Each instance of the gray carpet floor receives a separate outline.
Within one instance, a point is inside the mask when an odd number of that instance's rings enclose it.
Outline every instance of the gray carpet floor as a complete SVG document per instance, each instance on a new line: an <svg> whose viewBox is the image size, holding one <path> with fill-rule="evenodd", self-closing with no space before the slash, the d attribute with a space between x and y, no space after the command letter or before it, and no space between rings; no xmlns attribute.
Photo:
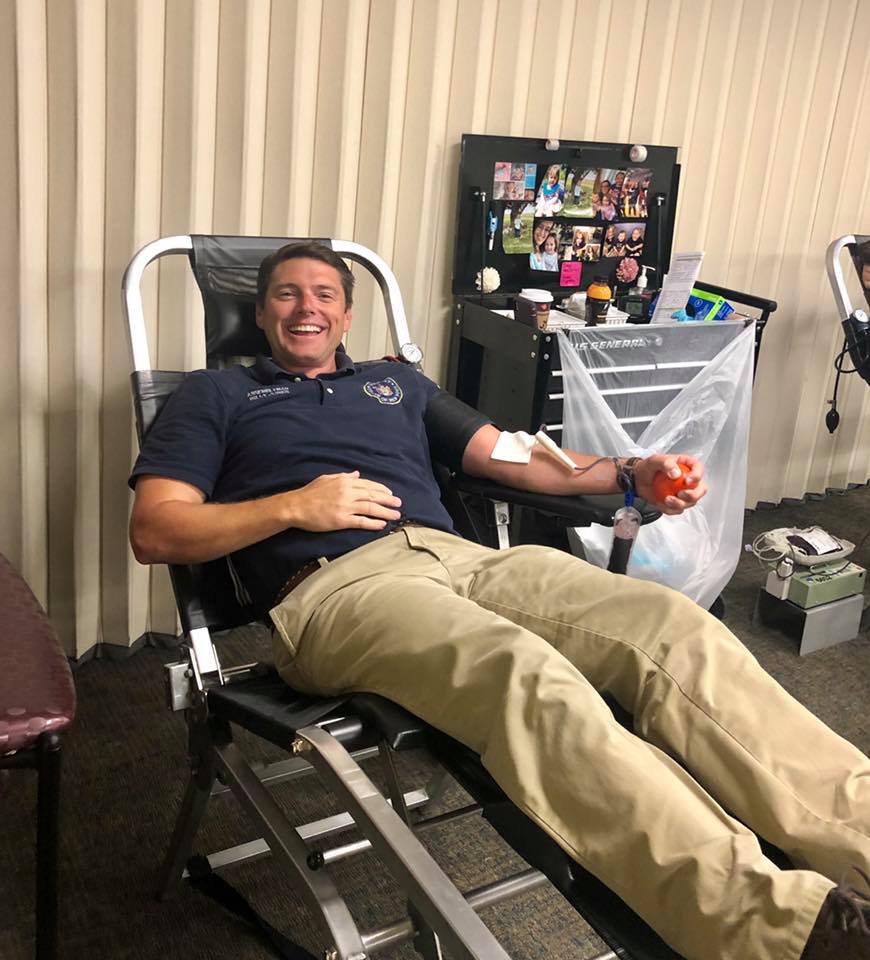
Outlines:
<svg viewBox="0 0 870 960"><path fill-rule="evenodd" d="M161 663L174 659L170 651L147 648L122 661L99 659L82 664L75 672L79 703L76 725L67 742L64 772L60 858L62 960L89 958L249 960L269 955L245 925L184 884L164 903L152 896L157 868L174 821L185 774L185 725L163 707ZM754 558L746 553L725 593L726 622L767 668L797 698L865 752L870 752L870 712L866 709L870 681L870 639L865 628L856 639L800 659L796 641L773 629L752 626L752 610L765 575ZM17 770L0 779L0 960L24 960L33 956L33 861L35 777ZM605 946L553 889L541 889L509 905L486 910L483 916L515 960L594 957ZM426 834L426 843L462 889L470 889L524 865L484 823L474 817L449 830L439 828ZM870 528L870 488L863 487L815 501L747 513L744 541L772 527L817 525L857 543ZM234 868L228 876L273 923L313 951L318 946L317 932L300 901L268 859ZM339 883L360 923L368 929L401 915L403 897L371 856L364 856L338 869ZM197 846L205 852L255 837L231 798L217 798L212 803ZM310 780L302 794L293 784L277 787L277 796L299 818L312 819L336 811L333 802ZM407 785L426 783L434 768L426 755L412 750L399 758ZM279 759L279 752L242 737L245 748L262 760ZM856 562L870 567L870 537L855 553ZM406 944L383 954L397 959L416 956ZM461 790L453 786L446 800L461 801ZM225 656L250 659L237 648Z"/></svg>

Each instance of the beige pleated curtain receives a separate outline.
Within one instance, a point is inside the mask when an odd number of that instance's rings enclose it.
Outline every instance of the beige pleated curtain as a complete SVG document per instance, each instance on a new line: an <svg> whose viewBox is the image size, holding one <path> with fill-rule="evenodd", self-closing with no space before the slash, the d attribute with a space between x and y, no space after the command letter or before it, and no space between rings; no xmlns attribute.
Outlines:
<svg viewBox="0 0 870 960"><path fill-rule="evenodd" d="M429 375L442 376L450 329L450 280L460 136L463 132L678 145L683 168L675 247L706 250L703 279L774 298L780 306L766 333L754 396L749 505L866 481L870 473L870 392L862 382L846 382L841 394L842 427L831 439L822 424L840 334L823 267L824 248L836 235L870 230L870 97L870 2L863 0L49 0L0 0L0 180L2 315L0 549L20 567L48 609L70 653L81 657L100 642L124 648L147 631L175 632L165 574L137 567L126 546L127 474L134 452L119 291L122 270L135 249L159 235L198 232L339 236L374 247L395 267ZM159 364L171 368L202 361L194 295L181 268L165 264L146 281L147 314ZM348 346L355 355L380 355L388 345L384 316L363 286Z"/></svg>

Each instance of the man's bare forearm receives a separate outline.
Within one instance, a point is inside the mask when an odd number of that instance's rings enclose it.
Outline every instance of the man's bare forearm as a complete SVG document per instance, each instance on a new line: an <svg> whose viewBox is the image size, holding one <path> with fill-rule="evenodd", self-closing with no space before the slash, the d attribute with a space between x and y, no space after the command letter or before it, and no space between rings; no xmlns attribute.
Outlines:
<svg viewBox="0 0 870 960"><path fill-rule="evenodd" d="M598 494L617 492L616 472L612 459L580 454L564 451L581 469L572 471L539 446L532 447L530 463L514 463L491 459L491 455L499 436L498 430L489 424L479 429L467 445L462 465L465 472L523 490L559 495Z"/></svg>
<svg viewBox="0 0 870 960"><path fill-rule="evenodd" d="M604 494L618 492L616 465L613 458L563 451L580 469L572 470L540 447L533 447L530 463L522 464L493 460L491 456L500 433L492 424L480 428L468 442L461 466L466 473L529 491L557 495ZM706 493L706 485L703 481L703 465L696 457L680 454L653 454L636 461L633 468L634 486L639 496L665 513L678 514L697 503ZM678 494L659 500L653 482L656 474L661 472L672 478L681 476L680 464L688 469L685 485ZM625 458L617 458L617 462L623 463Z"/></svg>
<svg viewBox="0 0 870 960"><path fill-rule="evenodd" d="M134 510L131 520L130 537L136 559L144 563L201 563L221 557L278 533L293 525L293 500L291 492L251 501L232 503L195 503L182 500L164 499L155 509Z"/></svg>
<svg viewBox="0 0 870 960"><path fill-rule="evenodd" d="M539 448L534 448L529 464L521 464L492 460L486 462L485 469L478 474L494 481L523 490L558 495L601 494L617 492L616 471L612 459L578 454L568 450L564 452L582 469L573 471Z"/></svg>
<svg viewBox="0 0 870 960"><path fill-rule="evenodd" d="M383 484L361 478L357 470L346 473L322 475L300 488L253 500L231 503L206 502L204 493L189 484L157 476L144 476L138 480L130 527L130 537L135 556L141 563L201 563L226 555L291 528L319 532L347 529L381 530L387 522L400 519L401 501Z"/></svg>

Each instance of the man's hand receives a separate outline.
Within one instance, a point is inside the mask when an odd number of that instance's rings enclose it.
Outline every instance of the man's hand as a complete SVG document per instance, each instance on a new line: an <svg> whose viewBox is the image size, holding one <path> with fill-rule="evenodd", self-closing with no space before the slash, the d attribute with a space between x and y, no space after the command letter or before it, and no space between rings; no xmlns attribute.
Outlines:
<svg viewBox="0 0 870 960"><path fill-rule="evenodd" d="M321 532L352 528L374 530L383 529L389 521L400 520L401 501L385 485L360 478L359 470L347 473L321 475L303 487L284 495L291 501L292 521L289 526L310 531Z"/></svg>
<svg viewBox="0 0 870 960"><path fill-rule="evenodd" d="M673 455L655 454L640 461L635 468L635 485L638 495L654 507L669 515L677 515L696 504L708 491L703 479L704 469L700 459L687 455ZM685 478L685 486L678 494L666 496L664 500L658 500L654 491L653 482L656 474L661 471L672 480L682 476L681 463L690 469Z"/></svg>

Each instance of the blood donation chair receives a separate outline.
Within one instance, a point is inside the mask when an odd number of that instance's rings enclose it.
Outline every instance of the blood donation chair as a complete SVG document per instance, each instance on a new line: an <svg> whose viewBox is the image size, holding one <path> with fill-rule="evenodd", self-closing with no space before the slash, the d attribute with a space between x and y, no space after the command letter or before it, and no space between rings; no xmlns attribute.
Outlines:
<svg viewBox="0 0 870 960"><path fill-rule="evenodd" d="M844 332L843 346L834 359L836 374L832 398L828 403L830 407L825 418L826 425L830 433L835 433L841 418L836 404L841 375L856 372L866 383L870 384L870 304L870 236L849 234L832 240L826 251L826 270L837 307L839 319ZM862 290L867 309L860 305L853 309L841 264L841 255L844 250L848 252L853 265L858 275L858 281ZM847 353L852 364L852 369L848 369L843 365Z"/></svg>
<svg viewBox="0 0 870 960"><path fill-rule="evenodd" d="M269 664L225 665L218 656L216 634L251 621L255 612L238 601L226 561L169 568L183 633L185 660L165 667L170 708L185 713L189 734L190 776L159 880L159 895L166 896L188 871L196 881L235 862L271 853L320 926L324 960L364 960L384 948L410 939L424 960L440 959L442 945L454 960L497 960L509 956L474 911L551 881L612 948L596 960L631 956L641 960L680 960L675 953L613 894L575 863L506 798L473 753L381 697L366 694L328 700L301 695L285 684ZM151 368L140 285L146 267L167 254L187 255L203 299L207 364L216 368L269 350L254 318L257 269L262 258L289 240L282 238L175 236L151 242L132 259L123 278L123 297L133 362L132 385L140 441L185 373ZM446 479L446 502L458 510L458 529L496 545L505 545L512 504L541 510L571 526L610 522L621 497L549 497L513 490L455 475ZM425 826L479 812L531 866L500 882L460 894L416 836ZM366 850L375 852L409 900L409 918L389 919L377 929L361 931L330 875L329 865ZM402 789L393 757L396 751L427 746L473 799L473 805L426 819L427 792ZM196 835L212 794L233 793L263 838L206 857L192 857ZM417 364L422 356L409 335L396 279L381 258L353 242L320 240L342 256L367 267L383 292L397 356ZM292 781L294 789L304 789L303 774L316 772L348 812L310 824L294 827L265 784ZM236 726L290 753L290 758L268 769L253 769L232 734ZM256 922L280 956L309 957L259 917ZM358 763L378 754L382 758L389 797L382 796ZM363 838L326 848L325 839L354 825ZM647 521L658 515L640 503ZM583 772L577 771L578 790L583 790Z"/></svg>

